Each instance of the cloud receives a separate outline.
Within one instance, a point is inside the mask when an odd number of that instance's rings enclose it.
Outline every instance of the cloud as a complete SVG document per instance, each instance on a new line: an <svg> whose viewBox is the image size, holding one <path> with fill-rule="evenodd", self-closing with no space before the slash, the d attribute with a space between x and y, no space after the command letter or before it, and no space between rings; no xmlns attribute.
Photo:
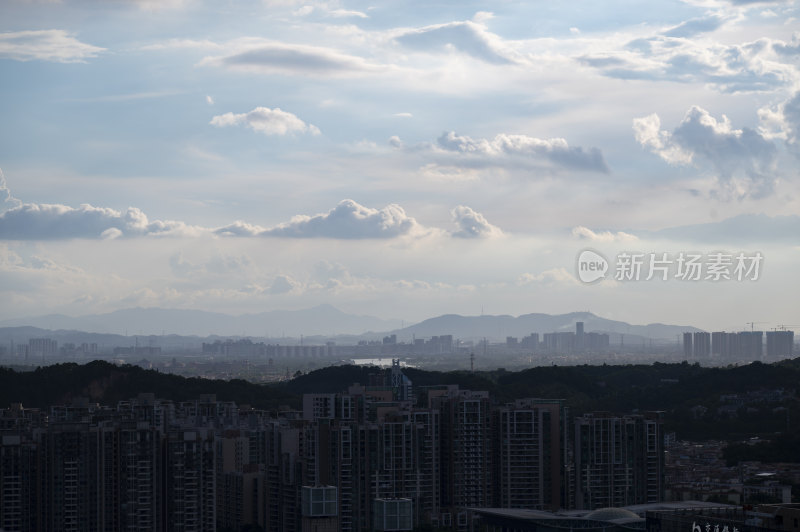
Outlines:
<svg viewBox="0 0 800 532"><path fill-rule="evenodd" d="M517 280L517 284L521 286L534 285L576 285L580 284L573 274L562 267L546 270L538 274L528 273L523 273Z"/></svg>
<svg viewBox="0 0 800 532"><path fill-rule="evenodd" d="M330 211L312 216L304 215L295 216L289 221L270 228L266 228L240 221L212 230L218 236L243 237L327 238L342 239L386 239L404 236L420 236L433 234L448 235L458 238L489 238L502 236L503 232L497 227L489 223L483 215L466 206L461 205L451 210L451 216L458 229L448 232L438 229L424 227L413 218L407 215L404 209L395 203L380 209L369 208L347 198Z"/></svg>
<svg viewBox="0 0 800 532"><path fill-rule="evenodd" d="M63 205L16 203L0 215L0 240L51 240L81 238L107 240L122 238L165 236L195 237L205 234L212 234L223 237L267 237L357 239L387 239L405 236L420 236L443 231L425 228L395 203L379 209L366 207L346 198L330 211L312 216L299 215L286 222L270 228L239 221L213 229L189 225L180 221L150 220L140 209L132 207L122 211L85 204L75 208ZM503 235L500 229L492 225L480 214L465 206L458 206L451 213L459 229L450 234L460 238L483 238ZM191 265L180 254L170 258L170 265L176 274L186 274L199 271L220 273L247 266L247 260L236 258L219 258L202 265ZM5 191L13 200L0 174L0 192Z"/></svg>
<svg viewBox="0 0 800 532"><path fill-rule="evenodd" d="M147 91L131 93L113 94L83 98L76 98L70 99L67 101L96 103L97 102L124 102L164 98L184 94L184 91L174 90L161 90L159 91Z"/></svg>
<svg viewBox="0 0 800 532"><path fill-rule="evenodd" d="M65 273L84 273L81 269L68 265L60 264L49 258L35 255L24 258L5 243L0 243L0 271L7 272L15 269L19 270L23 269L32 270L44 270Z"/></svg>
<svg viewBox="0 0 800 532"><path fill-rule="evenodd" d="M174 275L181 277L184 277L197 272L201 270L201 268L193 264L185 258L182 252L178 252L177 254L173 255L169 258L169 266Z"/></svg>
<svg viewBox="0 0 800 532"><path fill-rule="evenodd" d="M167 9L180 9L185 7L194 2L191 0L129 0L134 4L145 10L154 11L159 11Z"/></svg>
<svg viewBox="0 0 800 532"><path fill-rule="evenodd" d="M787 44L782 41L766 38L740 44L722 44L706 39L689 38L697 33L712 29L717 24L721 25L726 21L713 16L702 19L694 19L669 29L662 34L633 39L622 48L600 53L589 53L579 57L580 62L596 69L606 76L619 79L634 80L668 81L686 83L706 83L720 91L729 93L773 90L796 82L797 72L794 66L783 61L779 53L772 53Z"/></svg>
<svg viewBox="0 0 800 532"><path fill-rule="evenodd" d="M451 211L451 215L455 223L459 229L453 232L452 236L460 238L488 238L502 236L502 231L497 227L489 223L484 216L467 206L460 205Z"/></svg>
<svg viewBox="0 0 800 532"><path fill-rule="evenodd" d="M453 132L445 132L437 140L435 145L429 146L432 152L455 154L459 155L456 165L470 166L470 162L490 166L518 165L520 163L545 163L558 167L607 173L608 169L600 149L594 148L586 150L580 147L570 147L564 138L541 139L525 135L499 134L492 139L473 139L467 136L461 136Z"/></svg>
<svg viewBox="0 0 800 532"><path fill-rule="evenodd" d="M221 236L246 237L258 236L262 234L266 231L266 228L251 224L240 220L234 222L231 224L215 229L214 233Z"/></svg>
<svg viewBox="0 0 800 532"><path fill-rule="evenodd" d="M374 280L354 275L341 263L324 260L320 260L313 265L312 272L306 287L310 289L317 290L340 292L344 288L348 287L358 290L362 290L367 289L373 285Z"/></svg>
<svg viewBox="0 0 800 532"><path fill-rule="evenodd" d="M792 98L786 101L782 107L783 119L786 127L787 137L786 141L790 148L794 150L797 155L800 155L800 92L797 92Z"/></svg>
<svg viewBox="0 0 800 532"><path fill-rule="evenodd" d="M634 235L620 231L615 233L610 231L596 232L583 226L577 226L572 229L572 235L577 238L597 242L626 242L639 240L635 235Z"/></svg>
<svg viewBox="0 0 800 532"><path fill-rule="evenodd" d="M374 291L381 282L375 279L367 277L352 274L343 264L336 262L331 262L326 260L322 260L315 263L312 270L312 275L305 287L310 290L337 293L342 293L343 291L358 292L365 292Z"/></svg>
<svg viewBox="0 0 800 532"><path fill-rule="evenodd" d="M679 144L672 142L671 135L669 132L661 130L661 124L659 116L653 112L653 114L633 120L633 127L636 140L644 147L648 148L670 164L690 164L692 159L692 154L682 148Z"/></svg>
<svg viewBox="0 0 800 532"><path fill-rule="evenodd" d="M253 266L253 261L247 255L235 256L231 255L217 254L210 259L204 264L204 268L207 272L220 275L228 275L232 273L237 273L245 271Z"/></svg>
<svg viewBox="0 0 800 532"><path fill-rule="evenodd" d="M771 216L762 214L743 214L715 222L664 228L656 231L642 231L642 238L654 238L707 243L711 243L717 245L738 243L763 245L768 242L784 242L788 244L796 244L800 233L800 216L796 215L780 216Z"/></svg>
<svg viewBox="0 0 800 532"><path fill-rule="evenodd" d="M211 251L210 255L202 252L198 258L197 252L193 253L197 259L193 260L186 257L182 250L169 256L167 261L172 274L180 280L175 284L183 290L189 287L199 287L208 288L213 285L218 286L223 285L240 288L252 282L260 273L256 262L247 255L233 255L217 250L211 250L203 245L203 252Z"/></svg>
<svg viewBox="0 0 800 532"><path fill-rule="evenodd" d="M24 31L0 33L0 57L20 61L26 61L37 60L64 63L72 63L83 62L87 59L96 57L106 49L80 42L65 30L34 30L32 31Z"/></svg>
<svg viewBox="0 0 800 532"><path fill-rule="evenodd" d="M310 5L305 5L294 11L292 12L296 16L306 16L311 14L315 10L314 6Z"/></svg>
<svg viewBox="0 0 800 532"><path fill-rule="evenodd" d="M759 117L763 126L759 128L759 132L766 138L778 138L784 140L788 149L800 157L800 90L787 100L772 108L768 107L759 110Z"/></svg>
<svg viewBox="0 0 800 532"><path fill-rule="evenodd" d="M285 275L278 275L273 281L268 291L271 294L275 295L284 294L292 291L301 286L301 284L290 277Z"/></svg>
<svg viewBox="0 0 800 532"><path fill-rule="evenodd" d="M381 238L389 238L420 233L426 231L413 218L409 217L399 205L391 204L381 209L368 208L349 199L340 202L337 206L326 213L321 213L313 216L301 215L293 217L290 221L271 228L266 228L241 221L216 229L212 232L220 236L263 237L314 238L356 239Z"/></svg>
<svg viewBox="0 0 800 532"><path fill-rule="evenodd" d="M511 64L517 62L512 53L504 47L501 39L496 35L488 31L484 25L471 21L460 21L443 24L433 25L409 31L397 36L395 40L406 47L425 52L448 51L455 50L488 63L497 64Z"/></svg>
<svg viewBox="0 0 800 532"><path fill-rule="evenodd" d="M49 257L13 249L17 247L31 249L27 246L14 246L0 241L0 292L7 308L14 308L14 303L26 303L41 307L43 293L53 288L62 290L67 286L79 286L85 292L88 286L92 285L92 280L85 271L72 265L54 260Z"/></svg>
<svg viewBox="0 0 800 532"><path fill-rule="evenodd" d="M795 58L800 52L800 34L795 33L792 38L792 42L776 41L772 41L772 47L775 52L781 56L785 56L791 59Z"/></svg>
<svg viewBox="0 0 800 532"><path fill-rule="evenodd" d="M85 203L76 209L68 206L55 204L34 204L26 203L14 207L0 214L0 239L11 240L48 240L77 238L108 239L123 237L154 236L179 236L196 234L202 230L177 221L149 221L146 215L139 209L132 207L123 212L107 208L94 207Z"/></svg>
<svg viewBox="0 0 800 532"><path fill-rule="evenodd" d="M319 281L326 281L332 278L335 279L343 279L351 276L346 267L340 263L335 262L331 262L327 260L320 260L315 263L313 267L313 271L315 278Z"/></svg>
<svg viewBox="0 0 800 532"><path fill-rule="evenodd" d="M156 51L178 49L222 49L221 45L210 40L180 39L174 38L163 41L147 45L141 46L140 49L144 51Z"/></svg>
<svg viewBox="0 0 800 532"><path fill-rule="evenodd" d="M474 168L459 167L454 164L446 164L428 163L418 169L419 174L426 179L438 181L456 181L460 182L469 181L477 181L481 176L480 171Z"/></svg>
<svg viewBox="0 0 800 532"><path fill-rule="evenodd" d="M738 5L766 4L770 4L771 3L775 4L780 3L786 3L786 0L729 0L731 4Z"/></svg>
<svg viewBox="0 0 800 532"><path fill-rule="evenodd" d="M345 199L330 211L312 216L302 215L295 216L288 222L262 232L262 236L270 236L304 238L312 238L316 237L348 239L381 238L391 238L419 232L421 227L414 218L409 217L399 205L391 204L381 209L376 209L365 207L350 199Z"/></svg>
<svg viewBox="0 0 800 532"><path fill-rule="evenodd" d="M758 197L771 193L775 180L775 164L777 152L775 145L757 131L748 128L734 129L726 115L719 121L699 106L692 106L687 112L680 124L671 132L660 130L660 119L655 114L633 120L633 127L636 139L639 143L671 164L683 165L690 164L709 164L723 185L740 198L748 196Z"/></svg>
<svg viewBox="0 0 800 532"><path fill-rule="evenodd" d="M679 37L683 38L692 37L701 33L713 31L719 28L725 21L723 17L716 15L711 15L703 18L696 18L685 21L663 32L663 35L670 37Z"/></svg>
<svg viewBox="0 0 800 532"><path fill-rule="evenodd" d="M365 19L370 17L366 13L359 11L333 7L332 3L322 2L312 5L307 3L296 9L292 10L293 16L305 17L313 13L332 18L358 18ZM300 2L295 2L291 1L285 2L278 1L278 2L271 1L270 4L282 4L295 5Z"/></svg>
<svg viewBox="0 0 800 532"><path fill-rule="evenodd" d="M320 135L320 130L315 125L307 124L292 113L284 111L279 108L271 109L264 107L257 107L248 113L236 114L230 112L212 117L210 124L219 127L225 127L239 125L245 125L254 131L269 135L285 135L295 133L309 133L313 135Z"/></svg>
<svg viewBox="0 0 800 532"><path fill-rule="evenodd" d="M200 65L215 66L264 73L277 73L295 75L328 76L343 76L361 73L376 69L362 58L346 54L330 48L314 46L289 44L257 39L243 39L229 44L233 50L226 55L210 56L201 60Z"/></svg>
<svg viewBox="0 0 800 532"><path fill-rule="evenodd" d="M0 212L3 212L11 208L17 207L21 204L20 200L14 198L8 186L4 175L1 168L0 171Z"/></svg>
<svg viewBox="0 0 800 532"><path fill-rule="evenodd" d="M329 11L328 10L328 15L335 18L348 18L353 17L365 19L369 16L362 12L354 10L338 9L334 9Z"/></svg>

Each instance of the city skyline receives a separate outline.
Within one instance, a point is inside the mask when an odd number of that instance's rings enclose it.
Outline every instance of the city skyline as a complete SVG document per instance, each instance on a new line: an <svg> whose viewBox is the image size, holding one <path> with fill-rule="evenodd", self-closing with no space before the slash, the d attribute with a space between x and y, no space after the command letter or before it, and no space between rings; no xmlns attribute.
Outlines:
<svg viewBox="0 0 800 532"><path fill-rule="evenodd" d="M798 323L792 286L800 247L799 113L800 105L796 1L665 0L640 7L620 1L600 6L468 3L401 6L348 1L253 1L225 4L200 0L91 2L87 0L47 2L12 0L0 6L0 109L6 126L0 132L0 270L1 320L60 312L74 317L134 307L191 308L239 314L331 304L346 312L414 322L449 312L463 315L590 312L630 323L692 324L706 330L733 330L749 322ZM679 260L697 254L709 266L720 252L729 257L731 279L679 278ZM644 268L640 277L615 278L625 253L670 262L668 281ZM575 275L579 254L588 248L610 263L607 278L588 284ZM735 278L736 257L760 257L759 272Z"/></svg>

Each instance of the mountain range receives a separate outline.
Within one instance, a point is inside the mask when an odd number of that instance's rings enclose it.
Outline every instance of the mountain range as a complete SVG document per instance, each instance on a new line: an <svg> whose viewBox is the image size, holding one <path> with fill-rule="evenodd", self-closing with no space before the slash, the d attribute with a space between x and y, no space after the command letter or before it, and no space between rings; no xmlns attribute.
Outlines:
<svg viewBox="0 0 800 532"><path fill-rule="evenodd" d="M171 334L206 337L212 335L270 337L274 338L318 335L361 334L371 331L384 331L401 326L401 320L384 320L376 317L347 314L330 305L324 304L309 309L284 311L280 310L234 316L227 314L197 310L150 308L135 308L119 310L104 314L97 314L75 317L57 314L0 321L0 327L30 326L53 330L77 330L98 333L108 333L124 335L156 335Z"/></svg>
<svg viewBox="0 0 800 532"><path fill-rule="evenodd" d="M459 339L479 339L485 337L490 340L500 341L509 336L521 338L535 332L541 335L545 333L576 331L576 322L583 322L585 332L600 332L612 335L612 341L620 335L643 338L674 341L677 335L686 332L695 332L701 330L693 327L661 324L635 325L620 321L611 320L597 316L589 312L575 312L567 314L553 315L538 313L526 314L516 317L508 315L464 316L450 314L428 319L414 325L391 332L403 340L412 336L422 338L442 334L450 334Z"/></svg>
<svg viewBox="0 0 800 532"><path fill-rule="evenodd" d="M310 309L290 311L274 311L236 316L198 310L139 308L120 310L105 314L98 314L76 317L54 314L44 316L0 321L1 334L17 341L26 334L34 334L33 327L38 330L59 331L62 338L67 331L84 331L95 335L134 336L157 336L159 345L187 342L182 337L194 337L193 344L201 338L220 336L250 337L281 339L304 336L311 342L321 342L328 338L335 338L341 343L380 339L385 335L395 334L400 342L448 334L463 340L479 340L485 338L492 342L503 341L509 336L521 338L535 332L541 335L545 333L575 331L576 322L584 322L584 331L608 333L614 343L619 342L621 334L635 342L647 339L674 342L678 334L700 331L695 327L663 324L633 325L625 322L606 319L587 312L579 312L557 315L536 313L517 316L503 315L464 316L453 314L442 315L399 329L400 320L384 320L376 317L347 314L329 305L321 305Z"/></svg>

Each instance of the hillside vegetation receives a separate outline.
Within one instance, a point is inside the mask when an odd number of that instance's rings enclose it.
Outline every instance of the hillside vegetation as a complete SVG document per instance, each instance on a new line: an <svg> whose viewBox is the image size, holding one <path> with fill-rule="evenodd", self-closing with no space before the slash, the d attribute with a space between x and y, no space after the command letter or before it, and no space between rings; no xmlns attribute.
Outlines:
<svg viewBox="0 0 800 532"><path fill-rule="evenodd" d="M682 439L719 439L738 441L755 437L773 441L772 446L731 446L731 455L740 458L749 456L790 458L800 453L800 402L796 391L800 380L800 358L776 364L753 363L742 367L708 368L686 362L678 364L575 366L548 366L513 372L502 369L470 373L465 371L439 372L407 368L403 370L417 388L442 384L456 384L465 389L487 390L497 402L507 402L526 397L564 399L571 416L593 411L625 413L663 410L666 429ZM274 411L282 405L300 409L303 393L332 393L343 391L352 383L368 384L381 369L361 366L334 366L310 372L283 383L265 385L239 380L217 380L181 377L128 365L120 366L100 361L84 364L58 364L23 373L0 367L0 406L20 401L24 406L45 408L50 405L69 403L75 398L84 397L109 405L147 391L163 398L178 401L196 398L201 394L215 393L218 399Z"/></svg>

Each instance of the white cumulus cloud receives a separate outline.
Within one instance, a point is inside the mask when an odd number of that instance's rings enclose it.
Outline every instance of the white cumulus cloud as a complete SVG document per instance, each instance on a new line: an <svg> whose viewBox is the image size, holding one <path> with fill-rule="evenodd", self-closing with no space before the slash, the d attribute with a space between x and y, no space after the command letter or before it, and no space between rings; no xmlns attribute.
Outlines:
<svg viewBox="0 0 800 532"><path fill-rule="evenodd" d="M490 139L481 138L475 139L452 132L444 132L435 143L429 143L407 147L397 135L390 138L389 143L393 148L413 153L419 153L427 157L436 159L436 166L467 168L497 167L518 168L545 168L554 169L563 168L577 170L608 173L609 169L600 150L596 148L586 148L570 146L564 138L542 139L526 135L501 133Z"/></svg>
<svg viewBox="0 0 800 532"><path fill-rule="evenodd" d="M687 112L680 124L672 132L661 130L659 117L655 114L633 120L634 135L639 143L671 164L683 165L690 164L710 166L723 186L740 198L748 196L757 197L771 193L776 177L776 146L759 132L749 128L735 129L724 114L719 121L707 111L697 106L692 106Z"/></svg>
<svg viewBox="0 0 800 532"><path fill-rule="evenodd" d="M533 273L523 273L517 280L517 284L521 286L532 285L576 285L580 284L573 274L562 267L560 268L555 268L543 271L537 274Z"/></svg>
<svg viewBox="0 0 800 532"><path fill-rule="evenodd" d="M274 278L268 292L274 295L285 294L300 287L301 283L286 275L279 275Z"/></svg>
<svg viewBox="0 0 800 532"><path fill-rule="evenodd" d="M732 93L741 92L768 91L797 82L797 69L791 64L790 53L781 56L781 51L792 44L768 38L737 44L723 44L710 39L691 38L697 34L714 30L724 24L725 20L717 16L709 16L704 18L689 20L660 34L632 39L621 48L612 43L606 51L586 53L577 59L584 64L596 69L604 75L614 78L632 80L666 81L686 83L705 83L721 92Z"/></svg>
<svg viewBox="0 0 800 532"><path fill-rule="evenodd" d="M587 240L598 242L622 242L639 240L635 235L634 235L620 231L616 232L606 231L597 232L583 226L577 226L572 229L572 235L577 238Z"/></svg>
<svg viewBox="0 0 800 532"><path fill-rule="evenodd" d="M14 198L10 190L7 185L2 169L0 169L0 212L7 210L7 209L19 206L21 203L18 199Z"/></svg>
<svg viewBox="0 0 800 532"><path fill-rule="evenodd" d="M222 236L239 236L248 237L253 236L270 237L357 239L380 238L392 238L405 235L420 234L426 231L415 219L407 215L403 208L395 204L391 204L381 209L377 209L366 207L350 199L346 199L327 212L314 215L296 215L289 221L270 228L265 228L240 221L214 230L215 234Z"/></svg>
<svg viewBox="0 0 800 532"><path fill-rule="evenodd" d="M408 216L402 207L396 204L390 204L380 210L363 206L352 200L346 198L330 211L312 216L304 215L295 216L288 222L261 232L265 236L296 237L317 237L351 239L374 238L390 238L419 232L421 228L414 218Z"/></svg>
<svg viewBox="0 0 800 532"><path fill-rule="evenodd" d="M784 140L788 148L800 157L800 90L787 100L774 107L766 107L759 110L759 115L762 125L758 131L766 138L776 138Z"/></svg>
<svg viewBox="0 0 800 532"><path fill-rule="evenodd" d="M86 204L76 208L58 204L36 204L26 203L14 207L0 214L0 239L13 240L48 240L77 238L108 239L123 237L156 236L181 236L197 234L203 230L178 221L150 220L140 209L132 207L123 212L108 208L96 207Z"/></svg>
<svg viewBox="0 0 800 532"><path fill-rule="evenodd" d="M458 230L453 232L452 235L459 238L489 238L503 235L502 231L497 227L489 223L485 217L468 206L459 205L451 211L451 215L455 224L458 226Z"/></svg>
<svg viewBox="0 0 800 532"><path fill-rule="evenodd" d="M235 236L242 237L257 236L266 231L266 228L239 220L232 223L214 230L214 233L221 236Z"/></svg>
<svg viewBox="0 0 800 532"><path fill-rule="evenodd" d="M279 108L272 109L264 107L257 107L248 113L235 114L230 112L212 117L210 124L219 127L245 125L253 130L268 135L285 135L295 133L309 133L316 136L321 132L316 126L306 123L295 115L289 112L284 111Z"/></svg>

